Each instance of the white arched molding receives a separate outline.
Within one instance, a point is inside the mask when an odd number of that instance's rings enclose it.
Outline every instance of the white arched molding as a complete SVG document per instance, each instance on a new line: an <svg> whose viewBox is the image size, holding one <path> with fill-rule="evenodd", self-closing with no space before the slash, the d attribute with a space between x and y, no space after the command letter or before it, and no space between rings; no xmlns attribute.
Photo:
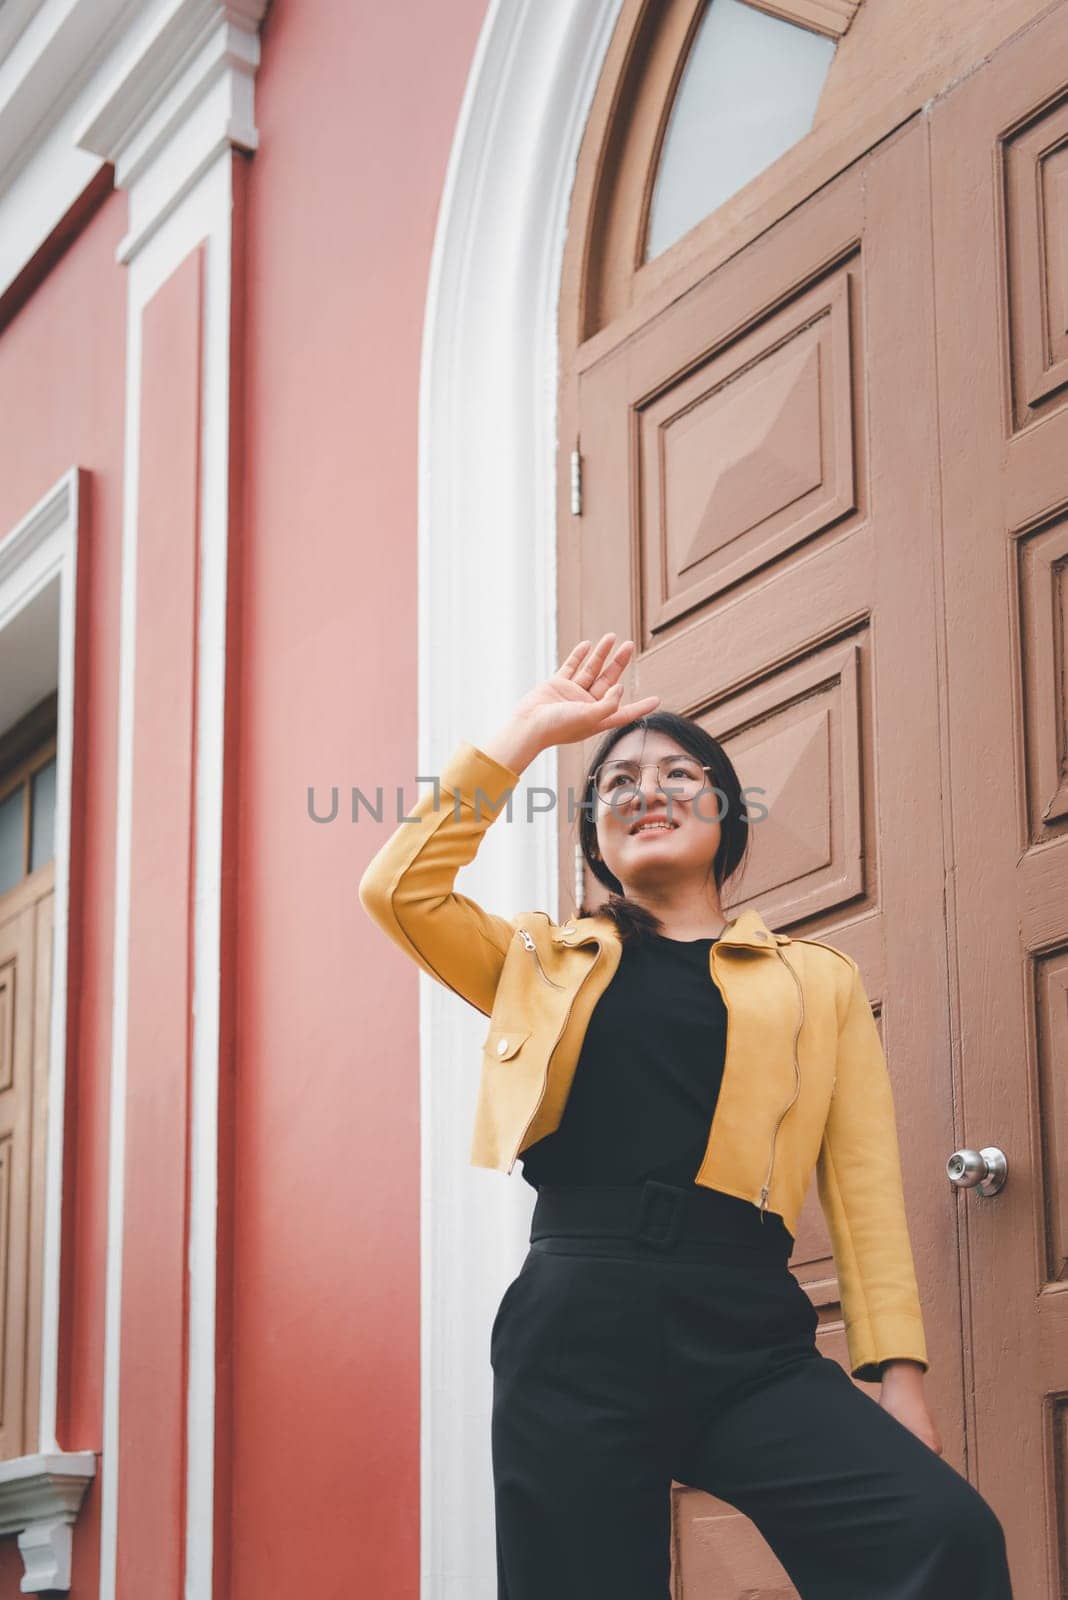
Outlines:
<svg viewBox="0 0 1068 1600"><path fill-rule="evenodd" d="M460 741L488 738L531 684L552 671L557 659L555 529L557 310L568 208L581 137L621 0L492 0L480 36L454 139L435 238L424 331L420 413L419 599L419 774L428 779ZM490 1447L489 1329L500 1294L525 1253L533 1194L517 1167L509 1177L467 1164L485 1019L431 979L420 976L422 1149L422 1594L425 1600L490 1600L497 1594ZM557 813L525 821L527 791L534 785L556 786L556 764L549 753L525 771L509 825L502 814L464 878L464 891L507 917L525 908L557 909Z"/></svg>

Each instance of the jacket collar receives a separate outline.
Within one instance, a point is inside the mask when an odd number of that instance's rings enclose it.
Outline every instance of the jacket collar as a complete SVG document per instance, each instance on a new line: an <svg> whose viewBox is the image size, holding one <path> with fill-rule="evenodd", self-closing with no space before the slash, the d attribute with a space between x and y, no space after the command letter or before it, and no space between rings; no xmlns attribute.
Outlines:
<svg viewBox="0 0 1068 1600"><path fill-rule="evenodd" d="M719 946L730 945L761 951L772 951L777 944L790 944L789 935L774 932L768 927L759 910L754 905L744 908L720 937ZM608 918L594 914L590 916L575 918L552 928L551 936L554 941L570 946L582 944L594 939L605 941L618 940L618 933L613 922Z"/></svg>

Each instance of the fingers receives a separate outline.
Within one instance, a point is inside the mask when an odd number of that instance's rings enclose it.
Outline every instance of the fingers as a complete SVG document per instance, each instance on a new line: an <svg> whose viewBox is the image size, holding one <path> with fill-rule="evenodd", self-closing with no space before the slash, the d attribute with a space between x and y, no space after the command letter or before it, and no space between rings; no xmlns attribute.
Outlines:
<svg viewBox="0 0 1068 1600"><path fill-rule="evenodd" d="M576 645L562 663L557 676L570 679L576 689L592 697L599 713L598 727L603 730L622 725L654 710L661 702L660 696L648 696L625 705L621 703L623 688L621 680L623 672L635 653L634 640L625 640L612 650L615 634L610 632L603 635L593 648L586 639Z"/></svg>
<svg viewBox="0 0 1068 1600"><path fill-rule="evenodd" d="M603 665L611 649L612 643L617 636L609 631L602 637L575 674L575 681L588 691L597 695L594 686L600 677Z"/></svg>
<svg viewBox="0 0 1068 1600"><path fill-rule="evenodd" d="M584 640L574 647L559 668L557 675L570 678L596 698L602 694L605 687L617 681L633 655L635 647L633 640L625 640L612 653L612 645L617 636L609 631L591 648L590 641Z"/></svg>
<svg viewBox="0 0 1068 1600"><path fill-rule="evenodd" d="M600 727L606 730L613 727L619 726L652 712L661 702L661 697L654 695L620 706L606 718Z"/></svg>
<svg viewBox="0 0 1068 1600"><path fill-rule="evenodd" d="M634 654L635 649L634 640L626 640L618 648L604 666L599 677L591 687L591 692L597 694L602 685L611 685L617 683Z"/></svg>
<svg viewBox="0 0 1068 1600"><path fill-rule="evenodd" d="M585 639L574 647L557 670L557 676L571 677L585 658L586 653L591 642Z"/></svg>
<svg viewBox="0 0 1068 1600"><path fill-rule="evenodd" d="M626 720L642 716L650 712L661 704L661 697L653 695L621 707L619 715Z"/></svg>
<svg viewBox="0 0 1068 1600"><path fill-rule="evenodd" d="M572 650L559 670L559 675L569 677L586 690L599 672L605 656L615 635L610 633L603 636L591 650L590 641L582 641Z"/></svg>

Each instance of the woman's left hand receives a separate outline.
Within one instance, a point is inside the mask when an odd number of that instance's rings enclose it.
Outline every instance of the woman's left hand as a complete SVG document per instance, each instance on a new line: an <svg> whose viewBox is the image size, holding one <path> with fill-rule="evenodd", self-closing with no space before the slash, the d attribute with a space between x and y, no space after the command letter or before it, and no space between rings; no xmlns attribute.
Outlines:
<svg viewBox="0 0 1068 1600"><path fill-rule="evenodd" d="M923 1385L924 1370L914 1362L902 1361L889 1364L884 1370L881 1382L880 1404L915 1434L938 1455L943 1455L943 1443L928 1407Z"/></svg>

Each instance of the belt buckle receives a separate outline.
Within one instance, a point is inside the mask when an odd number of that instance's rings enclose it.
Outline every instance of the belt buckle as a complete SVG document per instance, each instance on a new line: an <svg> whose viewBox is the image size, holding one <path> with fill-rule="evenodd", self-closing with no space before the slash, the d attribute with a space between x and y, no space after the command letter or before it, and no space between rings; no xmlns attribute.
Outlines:
<svg viewBox="0 0 1068 1600"><path fill-rule="evenodd" d="M633 1237L642 1242L658 1248L666 1248L675 1243L680 1233L687 1196L686 1192L655 1179L645 1179L643 1186L643 1192ZM646 1233L647 1219L651 1218L652 1207L663 1195L670 1201L672 1208L665 1227Z"/></svg>

